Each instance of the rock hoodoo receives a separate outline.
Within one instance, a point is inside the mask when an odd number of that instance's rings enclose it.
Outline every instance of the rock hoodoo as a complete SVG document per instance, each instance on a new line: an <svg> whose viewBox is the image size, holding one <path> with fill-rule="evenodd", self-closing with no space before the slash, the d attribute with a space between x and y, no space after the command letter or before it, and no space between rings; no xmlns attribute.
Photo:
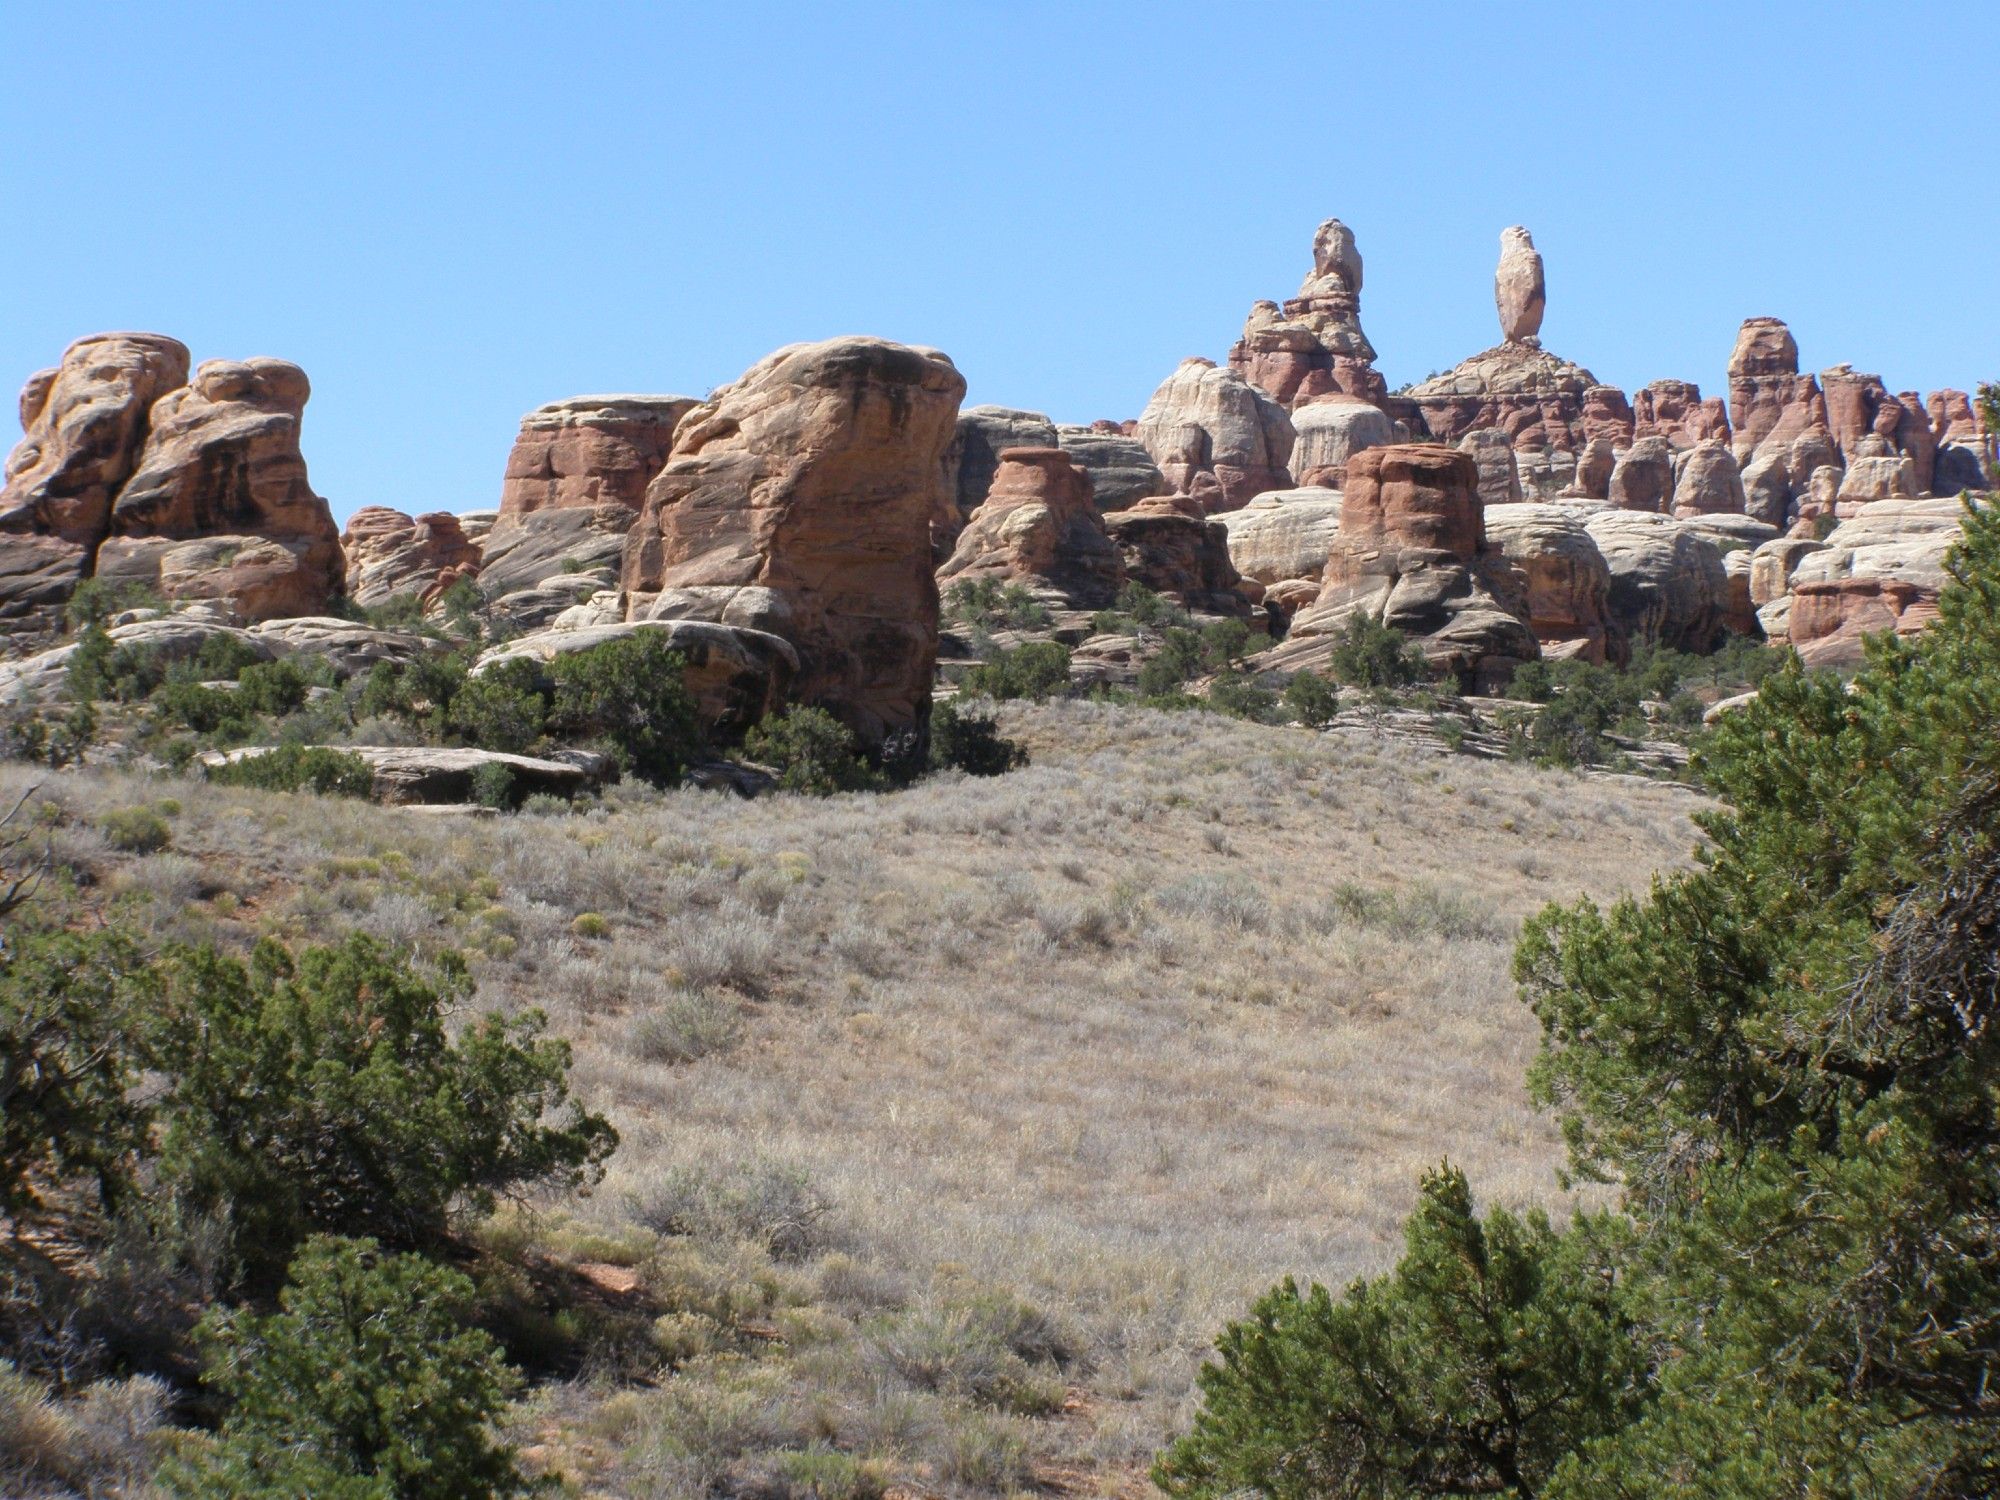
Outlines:
<svg viewBox="0 0 2000 1500"><path fill-rule="evenodd" d="M1530 502L1486 506L1484 517L1488 540L1523 577L1529 623L1547 657L1577 658L1596 663L1623 660L1626 655L1624 636L1612 625L1609 608L1610 573L1606 562L1583 523L1588 511L1569 505Z"/></svg>
<svg viewBox="0 0 2000 1500"><path fill-rule="evenodd" d="M955 549L936 574L940 588L985 580L1025 585L1060 608L1085 611L1104 610L1114 604L1125 577L1122 559L1093 500L1090 479L1060 447L1023 447L1003 450L985 497L959 535Z"/></svg>
<svg viewBox="0 0 2000 1500"><path fill-rule="evenodd" d="M931 557L931 521L943 503L944 459L966 384L945 354L873 338L849 337L781 348L683 417L672 455L648 489L643 511L627 538L622 579L634 618L704 620L766 632L790 643L800 659L792 699L826 707L870 743L926 724L937 648L938 598Z"/></svg>
<svg viewBox="0 0 2000 1500"><path fill-rule="evenodd" d="M1284 408L1258 387L1209 359L1189 358L1153 394L1139 420L1136 435L1162 471L1174 493L1193 497L1205 513L1238 509L1259 492L1292 486L1288 466L1295 439L1294 428Z"/></svg>
<svg viewBox="0 0 2000 1500"><path fill-rule="evenodd" d="M1057 427L1057 443L1069 454L1074 464L1091 477L1095 504L1104 514L1125 509L1142 499L1167 492L1169 487L1163 473L1139 440L1109 421L1088 425L1062 425Z"/></svg>
<svg viewBox="0 0 2000 1500"><path fill-rule="evenodd" d="M1489 687L1505 681L1520 662L1537 658L1540 649L1527 621L1522 579L1487 541L1483 507L1477 493L1478 467L1470 454L1436 445L1400 444L1366 450L1350 461L1340 516L1318 599L1294 619L1289 639L1262 658L1272 666L1295 667L1321 664L1331 653L1334 638L1351 616L1359 613L1399 629L1416 641L1436 668L1471 686Z"/></svg>
<svg viewBox="0 0 2000 1500"><path fill-rule="evenodd" d="M1280 403L1290 408L1336 391L1374 401L1382 399L1387 386L1372 364L1376 356L1358 321L1364 267L1352 232L1337 218L1321 223L1314 238L1314 265L1295 298L1282 305L1266 300L1255 303L1228 361L1230 369Z"/></svg>
<svg viewBox="0 0 2000 1500"><path fill-rule="evenodd" d="M1511 343L1531 342L1538 337L1544 313L1546 297L1543 262L1526 227L1514 226L1501 232L1501 254L1495 278L1495 298L1504 342Z"/></svg>
<svg viewBox="0 0 2000 1500"><path fill-rule="evenodd" d="M353 602L364 607L378 606L412 594L428 600L461 578L477 575L483 554L466 536L456 515L439 511L413 517L387 507L369 506L351 515L341 538L346 570L346 593Z"/></svg>
<svg viewBox="0 0 2000 1500"><path fill-rule="evenodd" d="M1656 644L1696 653L1711 652L1724 637L1729 586L1720 548L1712 541L1669 516L1631 510L1609 509L1588 514L1583 523L1609 569L1608 610L1614 627L1623 632L1633 647Z"/></svg>
<svg viewBox="0 0 2000 1500"><path fill-rule="evenodd" d="M1013 448L1054 448L1059 444L1056 426L1042 413L991 405L968 407L958 417L954 439L946 454L945 463L948 504L933 524L933 546L941 560L948 557L959 533L990 491L1004 451Z"/></svg>
<svg viewBox="0 0 2000 1500"><path fill-rule="evenodd" d="M1295 408L1290 416L1296 436L1289 465L1301 486L1341 487L1347 462L1354 454L1371 447L1384 446L1397 440L1396 424L1377 405L1358 397L1336 393L1315 398Z"/></svg>
<svg viewBox="0 0 2000 1500"><path fill-rule="evenodd" d="M501 517L517 517L545 510L616 503L635 513L642 504L647 486L667 460L677 422L697 401L685 395L581 395L545 404L524 416L507 462L500 502Z"/></svg>
<svg viewBox="0 0 2000 1500"><path fill-rule="evenodd" d="M1126 510L1104 515L1105 531L1121 554L1128 580L1171 598L1196 615L1248 618L1262 593L1258 585L1244 582L1231 559L1228 530L1220 519L1204 516L1194 501L1186 496L1161 496L1144 499Z"/></svg>

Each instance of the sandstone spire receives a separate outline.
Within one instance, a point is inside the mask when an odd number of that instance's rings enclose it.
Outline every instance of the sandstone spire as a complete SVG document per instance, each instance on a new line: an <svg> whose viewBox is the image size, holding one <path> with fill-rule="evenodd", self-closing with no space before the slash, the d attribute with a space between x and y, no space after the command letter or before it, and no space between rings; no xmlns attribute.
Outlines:
<svg viewBox="0 0 2000 1500"><path fill-rule="evenodd" d="M1534 342L1541 326L1545 305L1545 284L1542 258L1535 248L1529 231L1523 226L1514 226L1501 231L1501 254L1495 278L1496 304L1504 340L1508 342Z"/></svg>

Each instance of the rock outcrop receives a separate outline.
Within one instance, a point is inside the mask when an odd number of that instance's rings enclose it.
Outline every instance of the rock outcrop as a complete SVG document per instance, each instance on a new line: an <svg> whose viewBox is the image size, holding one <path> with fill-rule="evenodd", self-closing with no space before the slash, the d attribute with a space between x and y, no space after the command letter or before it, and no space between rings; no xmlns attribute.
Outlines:
<svg viewBox="0 0 2000 1500"><path fill-rule="evenodd" d="M1337 393L1317 397L1292 409L1291 418L1295 436L1289 465L1301 487L1340 488L1347 464L1355 453L1398 441L1395 422L1376 405L1358 397Z"/></svg>
<svg viewBox="0 0 2000 1500"><path fill-rule="evenodd" d="M1060 608L1094 611L1112 607L1125 580L1122 560L1094 503L1090 480L1060 447L1009 448L1002 452L985 497L958 536L954 551L937 572L938 587L989 580L1025 586Z"/></svg>
<svg viewBox="0 0 2000 1500"><path fill-rule="evenodd" d="M1343 497L1338 490L1310 487L1262 493L1243 508L1218 518L1225 529L1230 560L1241 576L1265 586L1267 603L1274 585L1309 579L1316 589L1324 574L1333 540L1338 533Z"/></svg>
<svg viewBox="0 0 2000 1500"><path fill-rule="evenodd" d="M1103 516L1106 532L1121 554L1128 580L1173 599L1191 612L1201 615L1248 618L1261 596L1261 587L1243 580L1231 560L1228 532L1222 520L1206 517L1190 497L1161 496L1143 500L1127 510Z"/></svg>
<svg viewBox="0 0 2000 1500"><path fill-rule="evenodd" d="M140 462L153 403L188 380L189 352L177 340L151 333L110 333L80 339L66 350L59 367L30 376L20 396L20 414L24 435L7 460L0 513L0 623L13 628L47 628L59 622L63 605L92 568L97 548L108 534L115 499Z"/></svg>
<svg viewBox="0 0 2000 1500"><path fill-rule="evenodd" d="M1504 341L1513 343L1534 341L1539 333L1545 310L1546 294L1543 262L1526 227L1514 226L1501 232L1501 254L1495 278L1495 299Z"/></svg>
<svg viewBox="0 0 2000 1500"><path fill-rule="evenodd" d="M1613 626L1624 633L1632 647L1659 645L1706 654L1722 641L1728 610L1729 583L1721 552L1714 542L1671 517L1634 510L1608 509L1591 513L1583 522L1610 572L1609 613Z"/></svg>
<svg viewBox="0 0 2000 1500"><path fill-rule="evenodd" d="M1109 421L1088 425L1064 425L1057 427L1057 443L1092 481L1094 502L1101 513L1126 510L1139 500L1169 492L1167 480L1142 443Z"/></svg>
<svg viewBox="0 0 2000 1500"><path fill-rule="evenodd" d="M1670 508L1675 487L1673 450L1665 438L1655 436L1637 440L1616 459L1607 486L1609 504L1621 509L1644 512L1663 512Z"/></svg>
<svg viewBox="0 0 2000 1500"><path fill-rule="evenodd" d="M300 447L301 417L311 389L304 371L286 360L259 358L242 361L207 361L195 370L191 383L160 398L152 407L145 447L112 506L109 537L98 549L95 572L102 577L152 586L170 600L208 600L226 606L242 621L325 612L344 592L344 571L337 530L326 502L312 491Z"/></svg>
<svg viewBox="0 0 2000 1500"><path fill-rule="evenodd" d="M1294 407L1338 391L1374 402L1385 395L1386 383L1372 365L1376 356L1358 321L1364 268L1352 232L1337 218L1320 224L1314 238L1314 265L1295 298L1282 305L1264 299L1253 305L1240 339L1229 354L1229 368L1284 406Z"/></svg>
<svg viewBox="0 0 2000 1500"><path fill-rule="evenodd" d="M1918 633L1936 618L1937 596L1945 583L1944 556L1962 533L1962 509L1957 499L1883 500L1870 504L1829 533L1823 545L1798 558L1788 580L1788 591L1759 610L1769 636L1789 642L1809 667L1849 667L1861 661L1863 636L1888 629L1904 635Z"/></svg>
<svg viewBox="0 0 2000 1500"><path fill-rule="evenodd" d="M1746 496L1742 477L1731 449L1720 440L1708 439L1697 444L1682 455L1678 464L1671 513L1680 518L1717 514L1744 515Z"/></svg>
<svg viewBox="0 0 2000 1500"><path fill-rule="evenodd" d="M1347 621L1358 613L1401 630L1420 645L1435 668L1469 687L1491 687L1508 679L1518 664L1539 656L1538 642L1528 625L1523 580L1488 541L1477 488L1477 466L1470 455L1438 444L1398 444L1367 450L1350 460L1340 519L1318 599L1294 619L1288 640L1260 659L1276 668L1322 664Z"/></svg>
<svg viewBox="0 0 2000 1500"><path fill-rule="evenodd" d="M959 415L954 438L945 457L946 485L949 503L933 523L933 547L940 560L948 557L960 531L990 491L1004 450L1015 448L1057 448L1059 438L1054 424L1042 413L992 405L966 407Z"/></svg>
<svg viewBox="0 0 2000 1500"><path fill-rule="evenodd" d="M1287 411L1260 388L1247 382L1233 370L1198 357L1186 360L1153 394L1138 422L1137 437L1160 468L1174 493L1192 496L1208 514L1240 508L1259 492L1292 486L1288 465L1296 437Z"/></svg>
<svg viewBox="0 0 2000 1500"><path fill-rule="evenodd" d="M1610 571L1584 523L1591 510L1562 504L1529 502L1486 506L1484 518L1488 540L1523 577L1528 621L1547 657L1581 659L1595 663L1622 662L1627 655L1624 636L1613 627L1609 608Z"/></svg>
<svg viewBox="0 0 2000 1500"><path fill-rule="evenodd" d="M1992 458L1990 435L1986 434L1969 397L1962 391L1948 389L1932 392L1926 400L1926 411L1931 423L1935 452L1932 488L1939 495L1953 495L1965 490L1982 490L1991 486L1986 467Z"/></svg>
<svg viewBox="0 0 2000 1500"><path fill-rule="evenodd" d="M1706 441L1728 441L1731 436L1726 406L1719 398L1702 399L1697 384L1665 378L1648 384L1632 397L1635 438L1662 437L1676 450L1686 450Z"/></svg>
<svg viewBox="0 0 2000 1500"><path fill-rule="evenodd" d="M546 510L616 504L636 514L648 485L667 460L678 420L698 402L687 395L581 395L545 404L524 416L506 465L500 504L501 517L518 517Z"/></svg>
<svg viewBox="0 0 2000 1500"><path fill-rule="evenodd" d="M954 432L965 381L943 353L872 338L851 337L784 347L683 417L669 462L648 488L644 509L628 538L621 579L637 618L704 620L763 631L789 642L800 658L793 699L829 709L869 744L927 725L937 642L938 599L931 556L930 524L943 502L943 458Z"/></svg>
<svg viewBox="0 0 2000 1500"><path fill-rule="evenodd" d="M1477 490L1482 503L1489 506L1518 503L1524 498L1518 459L1506 434L1498 429L1479 429L1465 435L1456 446L1473 456L1478 472Z"/></svg>
<svg viewBox="0 0 2000 1500"><path fill-rule="evenodd" d="M622 567L627 537L635 519L634 513L617 502L587 507L566 507L500 519L483 540L480 584L490 599L541 586L553 578L599 573L614 579Z"/></svg>
<svg viewBox="0 0 2000 1500"><path fill-rule="evenodd" d="M413 517L387 507L371 506L357 510L350 518L340 539L346 567L346 593L353 602L366 608L382 605L402 596L430 597L461 578L477 574L482 556L480 549L466 538L456 515L438 511Z"/></svg>
<svg viewBox="0 0 2000 1500"><path fill-rule="evenodd" d="M1902 399L1888 392L1879 376L1856 372L1845 363L1820 372L1829 431L1844 460L1851 466L1858 456L1875 456L1866 439L1879 438L1887 453L1910 457L1916 494L1926 493L1932 485L1935 439L1927 412L1914 394Z"/></svg>
<svg viewBox="0 0 2000 1500"><path fill-rule="evenodd" d="M1413 386L1405 395L1417 406L1428 433L1442 442L1455 443L1470 431L1497 428L1518 448L1537 448L1574 454L1589 435L1583 422L1586 393L1605 390L1590 372L1531 343L1505 343L1472 356L1449 371Z"/></svg>

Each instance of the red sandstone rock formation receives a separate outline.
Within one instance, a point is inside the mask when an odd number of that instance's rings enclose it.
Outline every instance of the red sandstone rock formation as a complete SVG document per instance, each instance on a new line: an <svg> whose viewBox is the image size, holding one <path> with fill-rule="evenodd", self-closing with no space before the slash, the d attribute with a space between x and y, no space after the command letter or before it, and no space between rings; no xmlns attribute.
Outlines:
<svg viewBox="0 0 2000 1500"><path fill-rule="evenodd" d="M637 617L702 619L764 631L790 642L800 658L793 699L827 708L870 743L927 723L937 642L938 599L931 558L930 526L942 499L944 453L952 439L965 381L943 353L870 338L849 337L779 349L683 417L670 461L647 489L644 508L627 539L622 578Z"/></svg>
<svg viewBox="0 0 2000 1500"><path fill-rule="evenodd" d="M1471 455L1437 445L1400 444L1366 450L1350 461L1340 520L1317 601L1294 620L1289 639L1262 659L1274 667L1315 665L1330 655L1335 637L1352 615L1364 614L1405 632L1421 645L1432 664L1468 685L1490 686L1509 677L1517 664L1537 657L1540 649L1527 621L1524 580L1488 542L1477 489L1478 469Z"/></svg>
<svg viewBox="0 0 2000 1500"><path fill-rule="evenodd" d="M1122 560L1093 501L1090 478L1059 447L1008 448L1002 452L985 497L958 537L954 551L937 572L939 587L988 580L1025 585L1064 608L1095 611L1112 606L1125 579Z"/></svg>
<svg viewBox="0 0 2000 1500"><path fill-rule="evenodd" d="M1231 561L1227 529L1222 521L1204 516L1189 496L1161 496L1143 500L1127 510L1104 515L1105 530L1121 555L1129 580L1173 599L1196 614L1248 617L1263 593L1260 585L1242 579Z"/></svg>
<svg viewBox="0 0 2000 1500"><path fill-rule="evenodd" d="M413 517L387 507L371 506L357 510L340 537L346 566L346 592L356 604L373 607L405 595L423 596L438 593L460 579L478 574L481 550L467 539L456 516L441 511Z"/></svg>
<svg viewBox="0 0 2000 1500"><path fill-rule="evenodd" d="M941 561L949 557L960 532L990 491L1004 450L1015 448L1053 448L1059 445L1056 426L1042 413L984 404L963 410L957 421L955 435L944 460L946 503L932 523L933 554Z"/></svg>
<svg viewBox="0 0 2000 1500"><path fill-rule="evenodd" d="M643 503L646 487L665 464L679 419L697 403L694 398L674 395L586 395L548 403L524 415L506 466L500 505L501 517L514 517L551 509L619 504L636 513Z"/></svg>
<svg viewBox="0 0 2000 1500"><path fill-rule="evenodd" d="M1543 262L1526 227L1514 226L1501 232L1501 255L1495 277L1495 300L1504 342L1531 342L1538 336L1544 314L1546 297Z"/></svg>
<svg viewBox="0 0 2000 1500"><path fill-rule="evenodd" d="M1296 435L1286 410L1262 390L1230 370L1198 357L1186 360L1153 394L1139 420L1137 436L1158 464L1175 493L1193 496L1209 514L1239 508L1259 492L1292 486L1288 466Z"/></svg>
<svg viewBox="0 0 2000 1500"><path fill-rule="evenodd" d="M1682 455L1678 465L1673 500L1673 514L1679 518L1718 514L1742 515L1745 511L1745 490L1739 468L1729 447L1720 440L1709 439L1699 443Z"/></svg>
<svg viewBox="0 0 2000 1500"><path fill-rule="evenodd" d="M1530 502L1486 506L1484 518L1488 540L1522 576L1529 623L1547 656L1584 659L1591 662L1622 661L1626 655L1625 638L1612 626L1608 599L1610 583L1609 568L1583 523L1588 512L1569 505Z"/></svg>
<svg viewBox="0 0 2000 1500"><path fill-rule="evenodd" d="M1336 218L1320 224L1314 240L1314 265L1296 297L1282 305L1266 300L1255 303L1228 361L1230 368L1287 408L1336 391L1380 402L1387 386L1373 366L1375 352L1360 327L1358 312L1363 276L1362 260L1350 230Z"/></svg>
<svg viewBox="0 0 2000 1500"><path fill-rule="evenodd" d="M1947 389L1930 393L1925 408L1932 427L1935 455L1932 489L1942 495L1990 487L1987 466L1992 460L1992 442L1965 392Z"/></svg>
<svg viewBox="0 0 2000 1500"><path fill-rule="evenodd" d="M1676 449L1690 448L1705 440L1717 439L1727 441L1730 435L1727 411L1719 399L1704 400L1694 383L1668 379L1652 382L1633 395L1634 433L1636 437L1663 436Z"/></svg>
<svg viewBox="0 0 2000 1500"><path fill-rule="evenodd" d="M1290 417L1296 434L1289 465L1301 486L1340 488L1348 460L1357 452L1397 441L1396 425L1379 407L1358 397L1337 393L1315 398L1294 408Z"/></svg>
<svg viewBox="0 0 2000 1500"><path fill-rule="evenodd" d="M1517 449L1537 448L1574 453L1587 438L1584 421L1587 393L1598 392L1600 413L1604 408L1604 392L1611 392L1588 371L1530 343L1505 343L1471 357L1451 370L1411 388L1406 397L1417 406L1427 430L1441 442L1455 443L1470 431L1492 427L1504 432Z"/></svg>

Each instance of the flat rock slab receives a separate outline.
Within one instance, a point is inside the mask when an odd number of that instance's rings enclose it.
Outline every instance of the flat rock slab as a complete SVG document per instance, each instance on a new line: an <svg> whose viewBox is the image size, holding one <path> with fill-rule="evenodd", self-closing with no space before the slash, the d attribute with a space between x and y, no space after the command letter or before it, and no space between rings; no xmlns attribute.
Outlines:
<svg viewBox="0 0 2000 1500"><path fill-rule="evenodd" d="M336 746L330 748L362 758L373 770L373 800L389 804L459 805L473 800L473 777L480 768L493 763L507 766L513 773L516 795L548 794L569 797L599 785L605 777L601 757L579 764L471 748ZM207 754L201 758L205 765L228 764L270 753L277 747L261 746Z"/></svg>

